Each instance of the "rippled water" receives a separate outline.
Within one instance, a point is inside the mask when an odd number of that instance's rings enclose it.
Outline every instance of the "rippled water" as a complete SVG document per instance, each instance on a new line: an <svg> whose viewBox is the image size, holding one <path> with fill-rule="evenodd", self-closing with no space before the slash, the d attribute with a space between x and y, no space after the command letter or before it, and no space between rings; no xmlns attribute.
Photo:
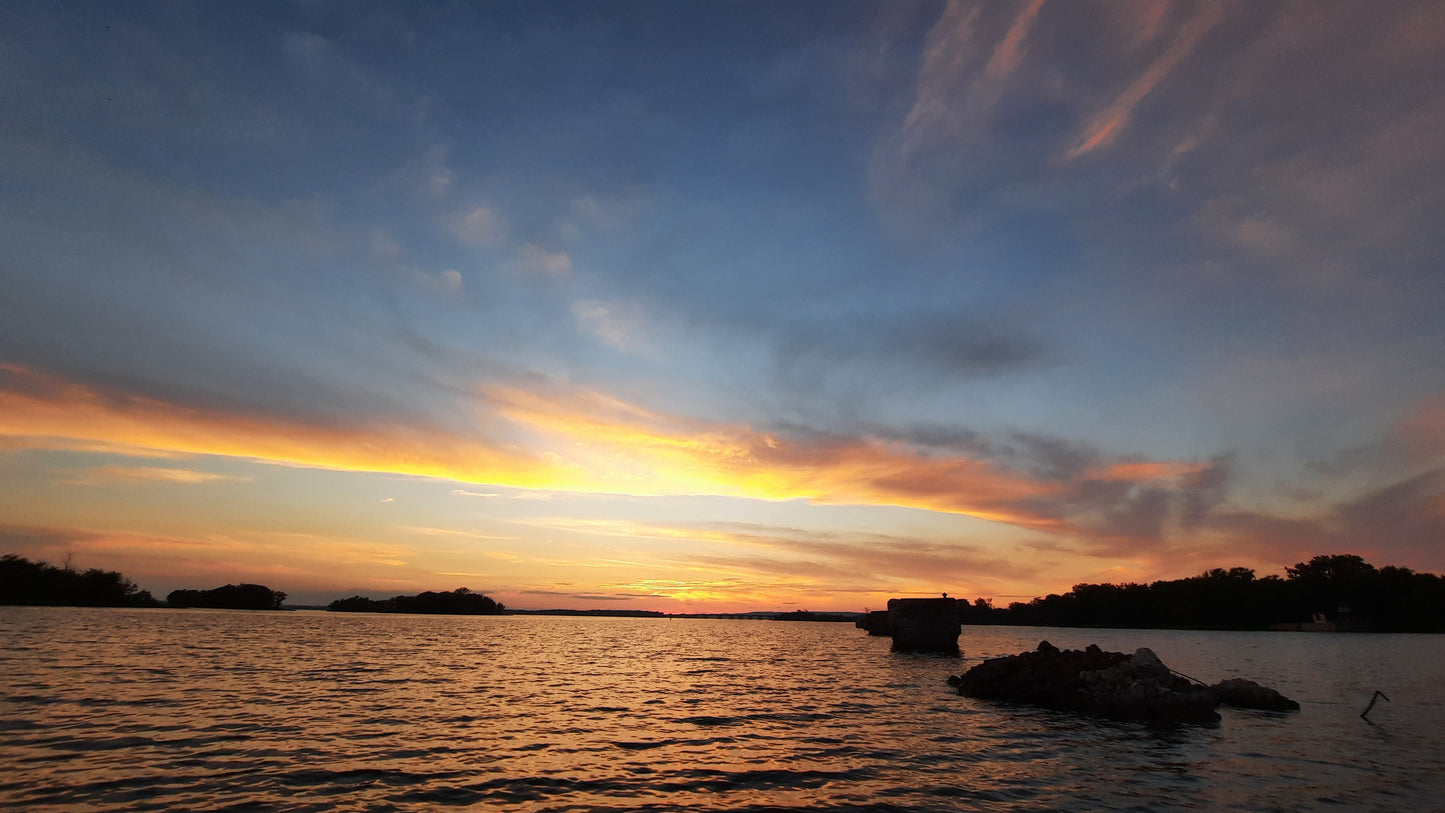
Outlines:
<svg viewBox="0 0 1445 813"><path fill-rule="evenodd" d="M1441 809L1445 795L1445 637L992 628L965 628L962 660L891 653L887 642L840 623L519 617L444 617L0 607L0 804L28 810L144 809L413 810L459 805L522 810L767 810L1140 809ZM1062 647L1153 648L1174 669L1211 681L1234 675L1254 678L1302 701L1301 713L1286 715L1225 710L1221 725L1164 731L989 704L954 695L943 680L982 658L1030 649L1043 637ZM1390 695L1365 722L1357 716L1377 687Z"/></svg>

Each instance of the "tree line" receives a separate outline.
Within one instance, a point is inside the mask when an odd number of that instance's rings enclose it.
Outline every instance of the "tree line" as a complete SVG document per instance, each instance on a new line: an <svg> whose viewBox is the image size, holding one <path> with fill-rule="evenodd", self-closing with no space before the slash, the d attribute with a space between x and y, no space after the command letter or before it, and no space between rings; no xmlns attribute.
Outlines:
<svg viewBox="0 0 1445 813"><path fill-rule="evenodd" d="M328 611L421 614L478 615L496 615L505 612L505 605L483 594L473 592L464 587L450 592L426 591L414 596L398 595L388 599L370 599L359 595L331 602L327 607Z"/></svg>
<svg viewBox="0 0 1445 813"><path fill-rule="evenodd" d="M194 607L201 608L262 610L280 609L287 596L285 592L274 590L260 584L244 583L239 585L230 584L209 590L184 589L172 591L167 597L167 602L170 606L180 608Z"/></svg>
<svg viewBox="0 0 1445 813"><path fill-rule="evenodd" d="M1286 569L1286 577L1272 575L1260 578L1249 568L1214 569L1193 577L1142 584L1076 584L1071 590L997 608L985 599L960 603L960 621L971 624L1141 628L1268 629L1275 625L1326 620L1361 629L1400 632L1445 632L1445 577L1394 566L1376 567L1357 555L1320 555Z"/></svg>
<svg viewBox="0 0 1445 813"><path fill-rule="evenodd" d="M193 607L235 609L279 609L288 594L257 584L227 585L209 590L173 590L163 604L119 572L92 568L81 571L68 564L57 567L41 561L34 562L13 553L0 557L0 605L139 607Z"/></svg>
<svg viewBox="0 0 1445 813"><path fill-rule="evenodd" d="M82 571L67 565L59 567L42 562L33 562L12 553L0 557L0 604L9 605L150 607L159 604L148 591L143 590L118 572L93 568Z"/></svg>

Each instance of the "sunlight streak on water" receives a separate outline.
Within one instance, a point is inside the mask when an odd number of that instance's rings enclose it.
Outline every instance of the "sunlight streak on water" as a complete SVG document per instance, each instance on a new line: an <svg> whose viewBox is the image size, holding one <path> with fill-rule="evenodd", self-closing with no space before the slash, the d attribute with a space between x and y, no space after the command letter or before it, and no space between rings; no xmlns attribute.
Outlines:
<svg viewBox="0 0 1445 813"><path fill-rule="evenodd" d="M1028 809L1235 807L1242 809L1428 809L1445 793L1445 709L1434 681L1445 665L1441 637L965 628L963 660L889 653L887 642L843 624L641 619L404 616L0 607L0 803L29 809L410 809L478 805L524 810L753 809L940 810L1006 806ZM994 705L955 696L943 680L983 658L1030 649L1043 637L1062 647L1154 648L1171 667L1209 681L1238 674L1276 687L1305 706L1297 716L1225 711L1222 725L1163 731ZM1391 696L1366 723L1357 716L1375 687Z"/></svg>

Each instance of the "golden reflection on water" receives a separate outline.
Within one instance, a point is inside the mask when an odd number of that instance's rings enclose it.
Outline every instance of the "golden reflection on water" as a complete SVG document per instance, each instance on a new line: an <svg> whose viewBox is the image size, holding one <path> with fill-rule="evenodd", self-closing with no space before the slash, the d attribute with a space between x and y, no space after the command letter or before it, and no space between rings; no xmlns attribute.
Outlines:
<svg viewBox="0 0 1445 813"><path fill-rule="evenodd" d="M929 810L996 806L1092 808L1235 804L1246 808L1357 804L1434 799L1445 766L1437 737L1445 719L1431 685L1440 656L1414 656L1408 675L1380 671L1399 647L1422 649L1401 636L1372 636L1350 656L1332 642L1257 634L966 628L963 660L890 653L887 643L841 623L515 617L480 618L178 611L0 608L3 687L0 802L28 809L247 806L429 809L438 805L479 805L523 809L743 809L754 805ZM1154 647L1171 667L1203 677L1243 674L1273 684L1306 704L1299 716L1228 714L1220 727L1163 731L986 704L953 695L942 680L980 658L1031 648L1043 636L1061 646ZM1359 685L1389 681L1394 702L1370 729L1347 703Z"/></svg>

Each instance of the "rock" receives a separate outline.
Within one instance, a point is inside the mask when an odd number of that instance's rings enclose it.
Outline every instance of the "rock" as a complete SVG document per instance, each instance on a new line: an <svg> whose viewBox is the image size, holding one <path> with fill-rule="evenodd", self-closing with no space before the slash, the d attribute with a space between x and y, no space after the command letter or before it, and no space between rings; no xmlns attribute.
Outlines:
<svg viewBox="0 0 1445 813"><path fill-rule="evenodd" d="M1262 686L1250 680L1236 678L1224 680L1211 686L1207 689L1218 703L1238 708L1254 709L1274 711L1294 711L1300 708L1298 703L1282 695L1274 689Z"/></svg>
<svg viewBox="0 0 1445 813"><path fill-rule="evenodd" d="M1060 650L1043 641L1035 651L987 660L967 671L956 683L960 695L1033 705L1051 709L1091 714L1115 719L1167 724L1218 722L1213 694L1173 675L1152 651L1142 648L1132 655L1104 651L1095 645L1086 650Z"/></svg>
<svg viewBox="0 0 1445 813"><path fill-rule="evenodd" d="M1162 681L1170 678L1172 674L1152 650L1145 648L1138 648L1131 658L1129 663L1138 674L1154 677Z"/></svg>

